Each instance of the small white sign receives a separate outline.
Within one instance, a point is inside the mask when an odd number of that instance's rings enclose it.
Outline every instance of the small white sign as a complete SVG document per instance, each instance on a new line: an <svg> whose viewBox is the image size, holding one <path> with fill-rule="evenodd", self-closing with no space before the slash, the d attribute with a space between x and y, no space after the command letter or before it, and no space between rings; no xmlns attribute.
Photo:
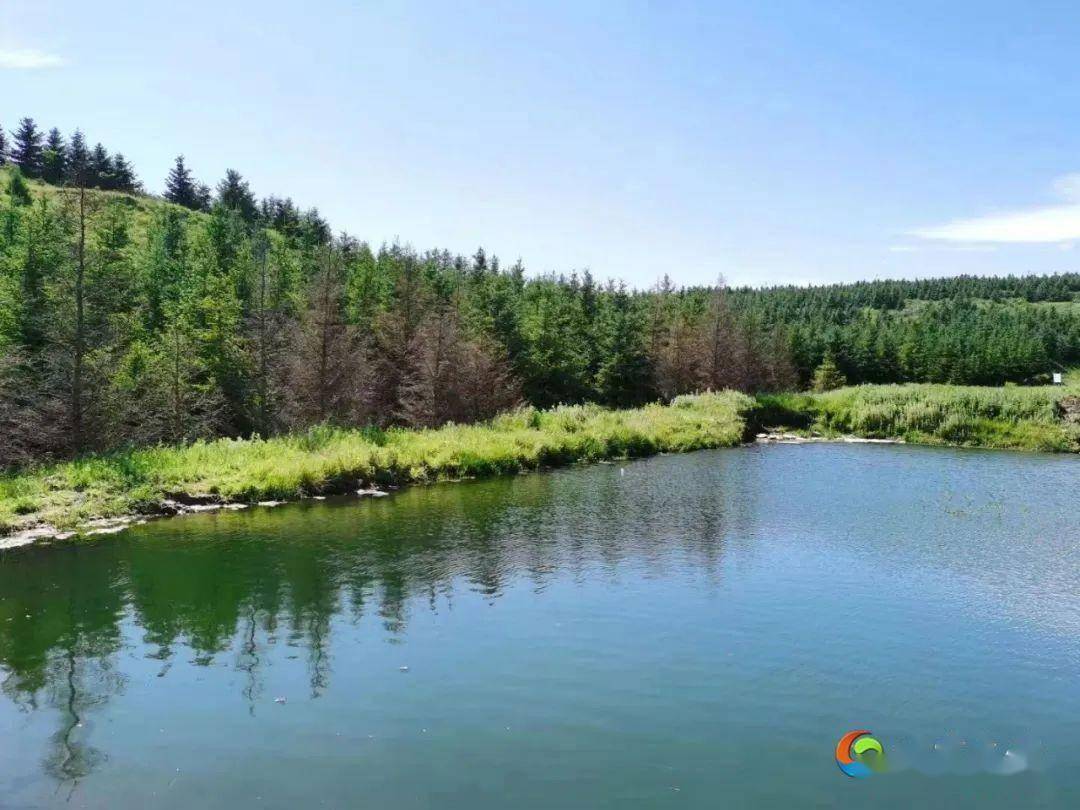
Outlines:
<svg viewBox="0 0 1080 810"><path fill-rule="evenodd" d="M1053 380L1053 384L1060 385L1058 384L1063 384L1063 374L1060 372L1053 372L1052 375Z"/></svg>

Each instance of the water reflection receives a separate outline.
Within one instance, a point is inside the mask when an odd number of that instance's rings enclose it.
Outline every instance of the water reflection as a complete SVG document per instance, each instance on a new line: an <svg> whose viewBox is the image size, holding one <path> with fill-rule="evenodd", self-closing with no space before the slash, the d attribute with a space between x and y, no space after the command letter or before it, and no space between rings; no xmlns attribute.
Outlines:
<svg viewBox="0 0 1080 810"><path fill-rule="evenodd" d="M409 490L383 501L308 504L157 522L90 545L22 549L4 556L0 565L0 657L4 694L26 712L47 708L55 712L56 732L43 767L60 781L76 783L107 756L87 741L94 711L124 691L117 658L131 653L153 662L164 695L175 660L202 668L226 663L241 674L239 692L252 715L266 698L263 671L282 644L288 659L306 658L310 696L317 699L327 688L333 673L331 621L344 615L356 622L373 611L391 644L407 632L410 610L452 608L455 590L464 588L494 602L512 580L524 578L539 592L556 574L582 578L588 570L615 579L623 566L661 576L672 559L689 560L705 576L718 577L726 515L748 508L722 483L725 456L714 457L695 487L672 487L652 474L649 462L503 480Z"/></svg>
<svg viewBox="0 0 1080 810"><path fill-rule="evenodd" d="M196 751L211 719L239 709L248 728L222 723L239 740L254 727L248 716L273 724L288 716L297 735L325 733L328 710L367 723L382 699L439 703L444 685L402 695L379 674L363 671L372 640L384 651L415 637L452 662L453 650L430 631L431 618L490 605L514 605L493 643L506 658L462 679L480 686L454 719L460 725L539 692L572 708L606 703L630 713L657 700L644 728L682 717L675 739L704 715L696 707L723 693L725 717L747 716L755 729L762 715L788 705L792 740L820 727L823 707L841 682L884 683L908 713L930 693L904 694L907 684L952 683L946 674L963 672L961 693L936 695L945 704L1001 704L997 662L1027 686L1008 689L1023 716L1059 668L1060 646L1037 647L1015 656L1018 640L991 625L1014 623L1024 631L1073 632L1080 610L1080 533L1069 492L1077 470L1071 460L889 448L812 446L719 451L483 482L412 489L383 500L310 503L156 522L92 544L15 550L0 558L0 741L17 739L45 775L69 796L97 769L97 782L123 779L123 768L101 768L111 754L127 769L144 741L128 715L106 734L121 708L171 719L201 700L191 725ZM492 630L475 611L453 628L458 651ZM874 604L876 626L838 628L833 619L854 604ZM520 672L538 638L562 657L546 671ZM287 668L290 699L311 698L305 716L273 710ZM0 790L32 777L9 759L0 763ZM498 702L482 691L501 676L506 682ZM547 727L583 731L561 715ZM634 643L651 627L656 650ZM590 600L592 613L576 613L577 599ZM559 631L548 613L576 626ZM567 740L552 738L546 751L560 750ZM974 671L981 676L979 693L967 680ZM164 747L147 759L161 766ZM994 646L1011 654L986 657ZM576 680L582 666L594 677Z"/></svg>

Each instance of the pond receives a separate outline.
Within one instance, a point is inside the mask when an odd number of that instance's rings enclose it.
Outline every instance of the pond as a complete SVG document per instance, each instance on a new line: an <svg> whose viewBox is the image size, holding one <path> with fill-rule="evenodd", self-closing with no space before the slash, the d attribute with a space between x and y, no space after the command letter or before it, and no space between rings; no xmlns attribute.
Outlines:
<svg viewBox="0 0 1080 810"><path fill-rule="evenodd" d="M1076 458L897 446L821 445L747 447L404 490L379 500L332 500L156 521L89 544L16 549L0 557L0 805L7 807L713 808L724 807L942 806L992 808L1080 806L1080 463ZM888 771L863 780L846 778L833 759L837 739L852 729L871 729L887 750Z"/></svg>

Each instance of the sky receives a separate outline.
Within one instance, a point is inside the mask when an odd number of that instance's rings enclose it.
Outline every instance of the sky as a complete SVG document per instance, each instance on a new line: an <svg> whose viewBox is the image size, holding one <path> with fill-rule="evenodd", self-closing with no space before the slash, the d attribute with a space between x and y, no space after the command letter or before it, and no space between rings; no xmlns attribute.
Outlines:
<svg viewBox="0 0 1080 810"><path fill-rule="evenodd" d="M1080 4L1029 2L643 2L392 2L199 0L165 3L2 0L0 4L0 125L12 130L24 114L67 133L76 128L132 160L147 190L158 193L174 158L181 152L199 179L213 186L229 167L240 171L259 195L291 196L302 207L317 206L336 228L376 244L394 240L470 254L480 245L506 262L522 259L530 273L584 270L644 289L668 272L676 283L799 284L896 277L1074 271L1080 257L1080 91L1075 47L1080 38Z"/></svg>

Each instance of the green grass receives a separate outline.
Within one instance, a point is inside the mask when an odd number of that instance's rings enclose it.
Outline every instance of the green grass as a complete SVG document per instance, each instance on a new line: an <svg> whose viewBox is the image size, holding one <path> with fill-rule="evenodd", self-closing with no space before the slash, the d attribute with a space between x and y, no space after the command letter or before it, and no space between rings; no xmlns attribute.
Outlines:
<svg viewBox="0 0 1080 810"><path fill-rule="evenodd" d="M546 411L525 408L474 426L449 425L435 430L350 430L328 427L266 440L219 440L178 447L156 447L81 458L69 462L0 475L0 535L43 524L62 530L79 529L95 518L158 513L164 498L210 495L227 502L249 502L345 492L367 485L396 485L505 474L576 462L736 445L743 440L749 425L792 428L809 433L904 439L908 442L1080 453L1080 425L1063 420L1060 403L1063 397L1080 395L1080 380L1071 372L1068 386L990 388L916 384L849 387L826 393L760 395L756 400L734 392L679 397L669 406L653 405L631 410L609 410L594 405L562 407Z"/></svg>
<svg viewBox="0 0 1080 810"><path fill-rule="evenodd" d="M821 394L784 394L761 396L756 417L760 425L780 426L827 435L847 434L870 438L900 438L913 443L1061 452L1080 452L1080 426L1063 421L1059 402L1066 396L1080 394L1080 386L990 387L910 384L852 386Z"/></svg>
<svg viewBox="0 0 1080 810"><path fill-rule="evenodd" d="M264 440L219 440L182 447L158 447L89 457L0 477L0 534L44 523L60 529L77 529L91 519L157 511L162 500L171 495L215 495L226 501L250 502L349 491L363 484L395 485L504 474L579 461L736 445L744 438L745 414L753 408L753 400L742 394L726 392L677 398L670 406L653 405L631 410L610 410L590 405L558 408L544 412L528 408L502 415L488 423L469 426L450 425L434 430L351 430L323 427L301 434Z"/></svg>

